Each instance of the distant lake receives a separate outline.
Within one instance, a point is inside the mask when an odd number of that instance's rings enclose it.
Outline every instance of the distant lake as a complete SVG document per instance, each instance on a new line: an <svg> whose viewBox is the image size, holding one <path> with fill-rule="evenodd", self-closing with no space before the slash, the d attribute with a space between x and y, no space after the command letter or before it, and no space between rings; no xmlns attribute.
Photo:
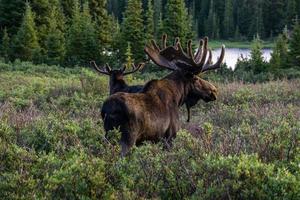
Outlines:
<svg viewBox="0 0 300 200"><path fill-rule="evenodd" d="M238 58L240 58L242 54L244 58L245 57L250 57L250 49L229 48L228 48L226 48L226 52L224 61L227 65L228 66L233 69L235 66L237 62ZM271 57L272 50L270 49L263 49L263 56L266 61L269 61ZM221 49L216 49L214 50L213 51L213 60L215 63L217 59L220 54Z"/></svg>

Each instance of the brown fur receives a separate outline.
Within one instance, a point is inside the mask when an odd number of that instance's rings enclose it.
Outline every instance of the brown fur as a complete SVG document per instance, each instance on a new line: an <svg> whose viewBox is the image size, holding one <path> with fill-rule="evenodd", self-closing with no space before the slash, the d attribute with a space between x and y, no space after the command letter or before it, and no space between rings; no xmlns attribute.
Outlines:
<svg viewBox="0 0 300 200"><path fill-rule="evenodd" d="M192 92L197 95L201 95L205 101L216 100L216 88L206 81L195 76L191 79L191 74L187 74L183 75L181 71L175 71L161 80L154 80L147 83L141 93L132 94L124 93L117 93L108 98L103 105L101 114L104 120L104 124L106 133L114 128L119 127L122 135L121 139L122 155L125 155L134 144L139 144L146 140L156 142L162 139L169 141L176 136L176 132L180 129L179 112L179 108L187 98L188 94ZM207 90L212 91L208 93Z"/></svg>

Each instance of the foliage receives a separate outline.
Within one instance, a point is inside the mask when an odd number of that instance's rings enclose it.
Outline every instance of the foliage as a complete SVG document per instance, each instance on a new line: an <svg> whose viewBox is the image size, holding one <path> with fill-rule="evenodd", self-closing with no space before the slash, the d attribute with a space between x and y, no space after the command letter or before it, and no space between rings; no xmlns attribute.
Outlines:
<svg viewBox="0 0 300 200"><path fill-rule="evenodd" d="M164 19L163 20L163 29L164 33L168 35L170 41L174 41L177 36L181 39L182 44L186 44L187 40L193 38L193 30L190 28L192 27L191 22L188 15L184 0L169 0L166 5L166 15Z"/></svg>
<svg viewBox="0 0 300 200"><path fill-rule="evenodd" d="M61 199L170 199L295 199L299 199L300 191L300 153L299 142L300 92L296 88L300 88L300 80L286 80L257 84L244 84L240 82L216 83L219 90L218 100L211 103L199 103L192 111L192 123L183 125L183 130L179 131L171 146L167 146L162 142L155 144L147 143L133 149L126 158L121 159L118 141L120 134L117 130L111 132L108 139L104 137L103 123L100 116L100 108L108 93L107 76L100 76L90 69L71 68L62 68L57 66L37 65L18 61L10 64L0 63L0 187L2 198L9 199L30 199L34 198ZM143 82L160 76L146 73L141 76ZM231 73L223 68L215 74ZM180 114L184 122L185 109ZM214 74L207 74L208 79Z"/></svg>
<svg viewBox="0 0 300 200"><path fill-rule="evenodd" d="M4 58L5 61L8 61L9 60L10 50L10 39L8 33L7 34L7 30L5 27L2 40L2 45L0 49L0 56Z"/></svg>
<svg viewBox="0 0 300 200"><path fill-rule="evenodd" d="M143 18L142 13L143 11L141 2L138 0L129 0L124 13L124 19L122 23L121 30L122 38L120 42L121 55L124 57L127 47L127 42L131 42L130 43L133 48L132 47L133 58L137 61L141 61L145 57L143 51L145 42L144 31Z"/></svg>
<svg viewBox="0 0 300 200"><path fill-rule="evenodd" d="M37 31L34 20L34 15L31 9L30 3L26 3L26 10L23 19L22 23L16 35L15 36L13 43L12 48L14 52L12 56L15 58L18 58L25 61L36 61L39 59L40 47L38 40Z"/></svg>
<svg viewBox="0 0 300 200"><path fill-rule="evenodd" d="M289 61L289 65L292 67L298 67L298 70L300 66L300 25L297 18L295 25L294 26L294 27L292 35L290 41Z"/></svg>
<svg viewBox="0 0 300 200"><path fill-rule="evenodd" d="M87 4L84 4L82 12L78 2L75 6L70 28L68 31L66 40L67 42L66 48L67 50L66 52L67 60L66 60L69 65L81 64L82 65L87 65L89 61L93 60L97 60L99 54L98 47L98 43L95 25L91 18L90 12Z"/></svg>

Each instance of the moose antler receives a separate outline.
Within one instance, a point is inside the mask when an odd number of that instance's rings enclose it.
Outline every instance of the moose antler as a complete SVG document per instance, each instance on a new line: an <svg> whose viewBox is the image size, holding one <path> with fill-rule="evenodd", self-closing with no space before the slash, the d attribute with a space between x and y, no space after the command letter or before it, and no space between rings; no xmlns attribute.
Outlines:
<svg viewBox="0 0 300 200"><path fill-rule="evenodd" d="M132 66L133 70L132 68L132 71L131 71L124 73L124 76L127 75L134 73L141 69L145 66L145 63L139 63L137 67L133 62ZM124 72L128 66L126 65L124 65Z"/></svg>
<svg viewBox="0 0 300 200"><path fill-rule="evenodd" d="M216 69L220 67L223 61L225 54L225 45L222 46L221 54L217 62L212 66L212 52L208 48L208 38L206 37L202 40L200 40L199 47L195 55L193 52L192 47L192 40L188 41L187 52L184 52L180 42L179 38L176 38L174 46L166 46L167 35L163 35L162 44L163 42L163 48L161 50L154 40L152 40L150 45L146 45L145 50L146 53L154 63L162 67L166 68L170 70L176 70L178 69L190 71L194 74L198 74L206 71ZM207 54L209 55L207 59Z"/></svg>
<svg viewBox="0 0 300 200"><path fill-rule="evenodd" d="M111 69L111 67L107 64L106 63L105 70L105 71L99 68L95 61L91 61L90 64L93 64L94 69L97 71L102 74L109 75L110 75Z"/></svg>

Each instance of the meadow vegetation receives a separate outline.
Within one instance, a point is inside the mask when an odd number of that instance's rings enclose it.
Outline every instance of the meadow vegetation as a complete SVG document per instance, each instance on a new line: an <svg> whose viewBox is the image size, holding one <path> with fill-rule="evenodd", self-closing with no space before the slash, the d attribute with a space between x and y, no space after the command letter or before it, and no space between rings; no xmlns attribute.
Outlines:
<svg viewBox="0 0 300 200"><path fill-rule="evenodd" d="M168 199L172 197L176 199L188 198L193 199L300 199L300 80L284 80L255 84L245 84L241 82L220 83L216 82L220 92L218 101L208 103L200 102L192 111L192 123L185 124L186 116L185 109L181 112L183 127L170 147L166 147L163 142L156 144L146 143L140 147L135 147L126 158L120 158L120 151L118 143L120 135L117 130L110 133L107 140L104 136L103 124L100 114L101 105L108 95L108 77L100 76L90 69L82 68L66 68L43 65L34 65L30 63L17 61L13 63L0 63L0 188L1 198L8 199L144 199L155 198ZM136 78L129 79L129 84L135 84L163 76L145 73Z"/></svg>

